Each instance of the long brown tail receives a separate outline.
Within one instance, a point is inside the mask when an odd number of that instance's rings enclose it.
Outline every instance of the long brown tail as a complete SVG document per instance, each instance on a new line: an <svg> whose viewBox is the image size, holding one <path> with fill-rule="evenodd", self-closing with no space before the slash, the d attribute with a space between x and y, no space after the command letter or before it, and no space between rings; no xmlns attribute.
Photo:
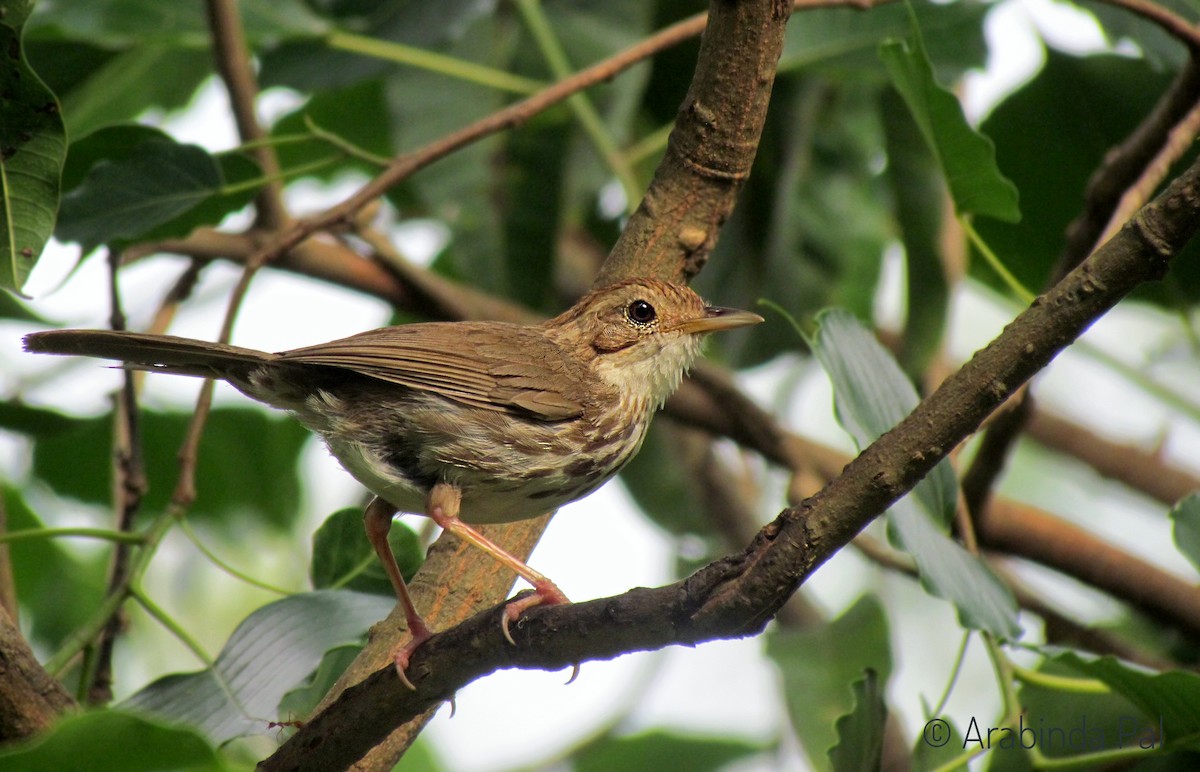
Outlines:
<svg viewBox="0 0 1200 772"><path fill-rule="evenodd" d="M173 336L98 330L53 330L26 335L23 340L26 352L64 355L82 355L117 360L156 371L174 374L224 378L243 374L253 367L275 359L276 355L251 349Z"/></svg>

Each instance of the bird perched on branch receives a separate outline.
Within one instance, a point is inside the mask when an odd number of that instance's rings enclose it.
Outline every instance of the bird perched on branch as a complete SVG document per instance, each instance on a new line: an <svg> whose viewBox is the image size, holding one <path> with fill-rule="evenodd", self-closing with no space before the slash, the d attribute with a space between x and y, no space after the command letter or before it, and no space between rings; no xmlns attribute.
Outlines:
<svg viewBox="0 0 1200 772"><path fill-rule="evenodd" d="M444 529L472 543L529 582L535 591L507 604L501 627L510 643L509 623L531 606L568 602L564 594L548 579L471 527L534 517L589 494L617 473L639 449L653 414L677 386L699 352L704 334L759 323L763 318L748 312L708 306L687 286L651 279L634 279L592 291L559 316L537 325L479 322L420 323L381 328L323 344L277 353L169 336L99 330L63 330L34 333L23 339L27 351L112 358L142 370L225 380L250 397L289 412L324 439L332 455L375 496L363 515L368 537L383 564L405 613L412 639L393 654L403 683L412 686L405 672L412 652L432 634L413 604L386 538L396 512L424 513Z"/></svg>

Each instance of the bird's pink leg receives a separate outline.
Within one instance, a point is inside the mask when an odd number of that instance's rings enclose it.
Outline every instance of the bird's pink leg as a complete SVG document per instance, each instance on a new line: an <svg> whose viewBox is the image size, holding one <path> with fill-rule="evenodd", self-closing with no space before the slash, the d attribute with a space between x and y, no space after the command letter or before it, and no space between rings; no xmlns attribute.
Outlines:
<svg viewBox="0 0 1200 772"><path fill-rule="evenodd" d="M416 690L405 673L412 653L426 640L432 636L432 632L415 607L388 541L388 535L396 509L381 498L375 496L364 511L364 526L369 540L376 552L393 586L400 604L403 609L411 639L404 645L396 649L392 655L399 678L409 689Z"/></svg>
<svg viewBox="0 0 1200 772"><path fill-rule="evenodd" d="M458 516L461 503L461 493L457 487L439 482L431 491L428 498L426 514L441 527L476 546L529 582L535 588L533 593L511 602L506 607L502 622L502 630L505 638L515 645L509 629L510 622L517 619L526 609L539 605L569 604L569 600L553 582L464 522Z"/></svg>

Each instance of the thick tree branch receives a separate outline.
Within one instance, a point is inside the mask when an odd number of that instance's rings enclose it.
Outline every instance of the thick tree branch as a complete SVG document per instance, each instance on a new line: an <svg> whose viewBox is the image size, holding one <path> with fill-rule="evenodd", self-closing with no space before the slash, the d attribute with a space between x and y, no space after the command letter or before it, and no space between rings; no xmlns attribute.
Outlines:
<svg viewBox="0 0 1200 772"><path fill-rule="evenodd" d="M1009 502L995 502L975 522L981 545L987 549L1023 557L1052 568L1122 600L1161 624L1180 630L1191 639L1200 641L1200 589L1144 560L1138 558L1078 526L1038 511Z"/></svg>
<svg viewBox="0 0 1200 772"><path fill-rule="evenodd" d="M713 0L692 87L679 116L667 156L677 155L677 163L659 171L650 190L675 190L669 218L674 222L705 222L708 229L700 243L679 239L654 250L648 259L640 255L648 247L637 240L621 239L607 259L598 284L634 275L682 277L684 262L707 252L715 241L718 226L728 216L757 147L791 4L790 0ZM337 207L293 228L247 259L251 266L304 240L311 231L344 220L399 180L483 133L513 125L574 92L599 72L608 77L642 56L644 44L627 49L628 55L585 70L551 88L394 162L385 172ZM386 739L386 747L374 752L361 768L389 768L419 730L436 700L412 716L424 715L412 726L399 727L399 719L354 752L353 762ZM433 600L419 583L421 576L455 576L455 584L475 588L474 606L459 606L459 613L482 606L494 591L507 592L513 580L490 569L477 587L465 577L447 572L449 565L436 560L423 565L412 597L424 609ZM535 520L507 525L500 544L508 550L532 549L546 524ZM342 680L329 697L368 668L377 666L377 656L404 638L402 628L394 627L353 665L353 673ZM643 206L633 218L645 230L664 215ZM689 184L707 192L703 196L679 197ZM304 741L292 739L276 755L284 754ZM435 594L444 592L445 581L430 582ZM338 769L352 760L338 759ZM722 161L722 154L731 154L732 161ZM322 715L339 710L336 704Z"/></svg>
<svg viewBox="0 0 1200 772"><path fill-rule="evenodd" d="M561 668L574 662L758 632L798 585L932 468L1016 390L1137 285L1163 276L1169 263L1200 227L1200 165L1198 161L1115 237L1023 312L992 342L917 407L904 421L862 452L840 475L817 495L782 512L742 553L714 562L683 581L659 589L638 589L614 598L529 611L515 628L517 647L502 644L495 609L435 637L416 651L408 673L418 688L414 693L401 686L390 667L380 670L363 683L346 691L331 708L316 716L261 767L272 770L346 766L387 734L398 716L416 715L464 684L498 667Z"/></svg>
<svg viewBox="0 0 1200 772"><path fill-rule="evenodd" d="M1035 411L1029 422L1028 434L1043 445L1078 459L1090 466L1101 475L1121 482L1167 505L1173 505L1189 493L1200 488L1200 477L1173 466L1165 460L1160 452L1148 451L1107 439L1077 424L1042 411Z"/></svg>
<svg viewBox="0 0 1200 772"><path fill-rule="evenodd" d="M43 669L13 619L4 608L0 606L0 675L0 740L0 745L46 730L67 710L76 706L75 701L60 682Z"/></svg>
<svg viewBox="0 0 1200 772"><path fill-rule="evenodd" d="M791 3L784 0L775 0L766 15L756 3L714 0L691 87L681 106L665 154L644 197L627 224L595 282L597 287L631 276L656 276L670 280L689 279L700 271L750 171L764 123Z"/></svg>

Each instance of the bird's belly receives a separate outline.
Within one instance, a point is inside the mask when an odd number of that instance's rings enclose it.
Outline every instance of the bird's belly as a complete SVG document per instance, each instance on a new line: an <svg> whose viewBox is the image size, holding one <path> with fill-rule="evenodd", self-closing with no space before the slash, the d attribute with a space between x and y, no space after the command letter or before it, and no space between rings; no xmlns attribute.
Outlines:
<svg viewBox="0 0 1200 772"><path fill-rule="evenodd" d="M641 444L642 434L636 432L607 447L601 454L549 452L531 455L528 450L497 445L486 455L472 457L469 463L463 461L464 454L443 448L444 453L429 452L397 463L396 454L388 455L378 447L355 441L345 441L326 436L326 442L332 454L348 472L373 493L403 512L425 514L427 493L437 482L457 486L462 496L460 519L473 524L502 523L539 516L591 493L616 474L633 455ZM455 458L454 462L444 461L445 456Z"/></svg>

